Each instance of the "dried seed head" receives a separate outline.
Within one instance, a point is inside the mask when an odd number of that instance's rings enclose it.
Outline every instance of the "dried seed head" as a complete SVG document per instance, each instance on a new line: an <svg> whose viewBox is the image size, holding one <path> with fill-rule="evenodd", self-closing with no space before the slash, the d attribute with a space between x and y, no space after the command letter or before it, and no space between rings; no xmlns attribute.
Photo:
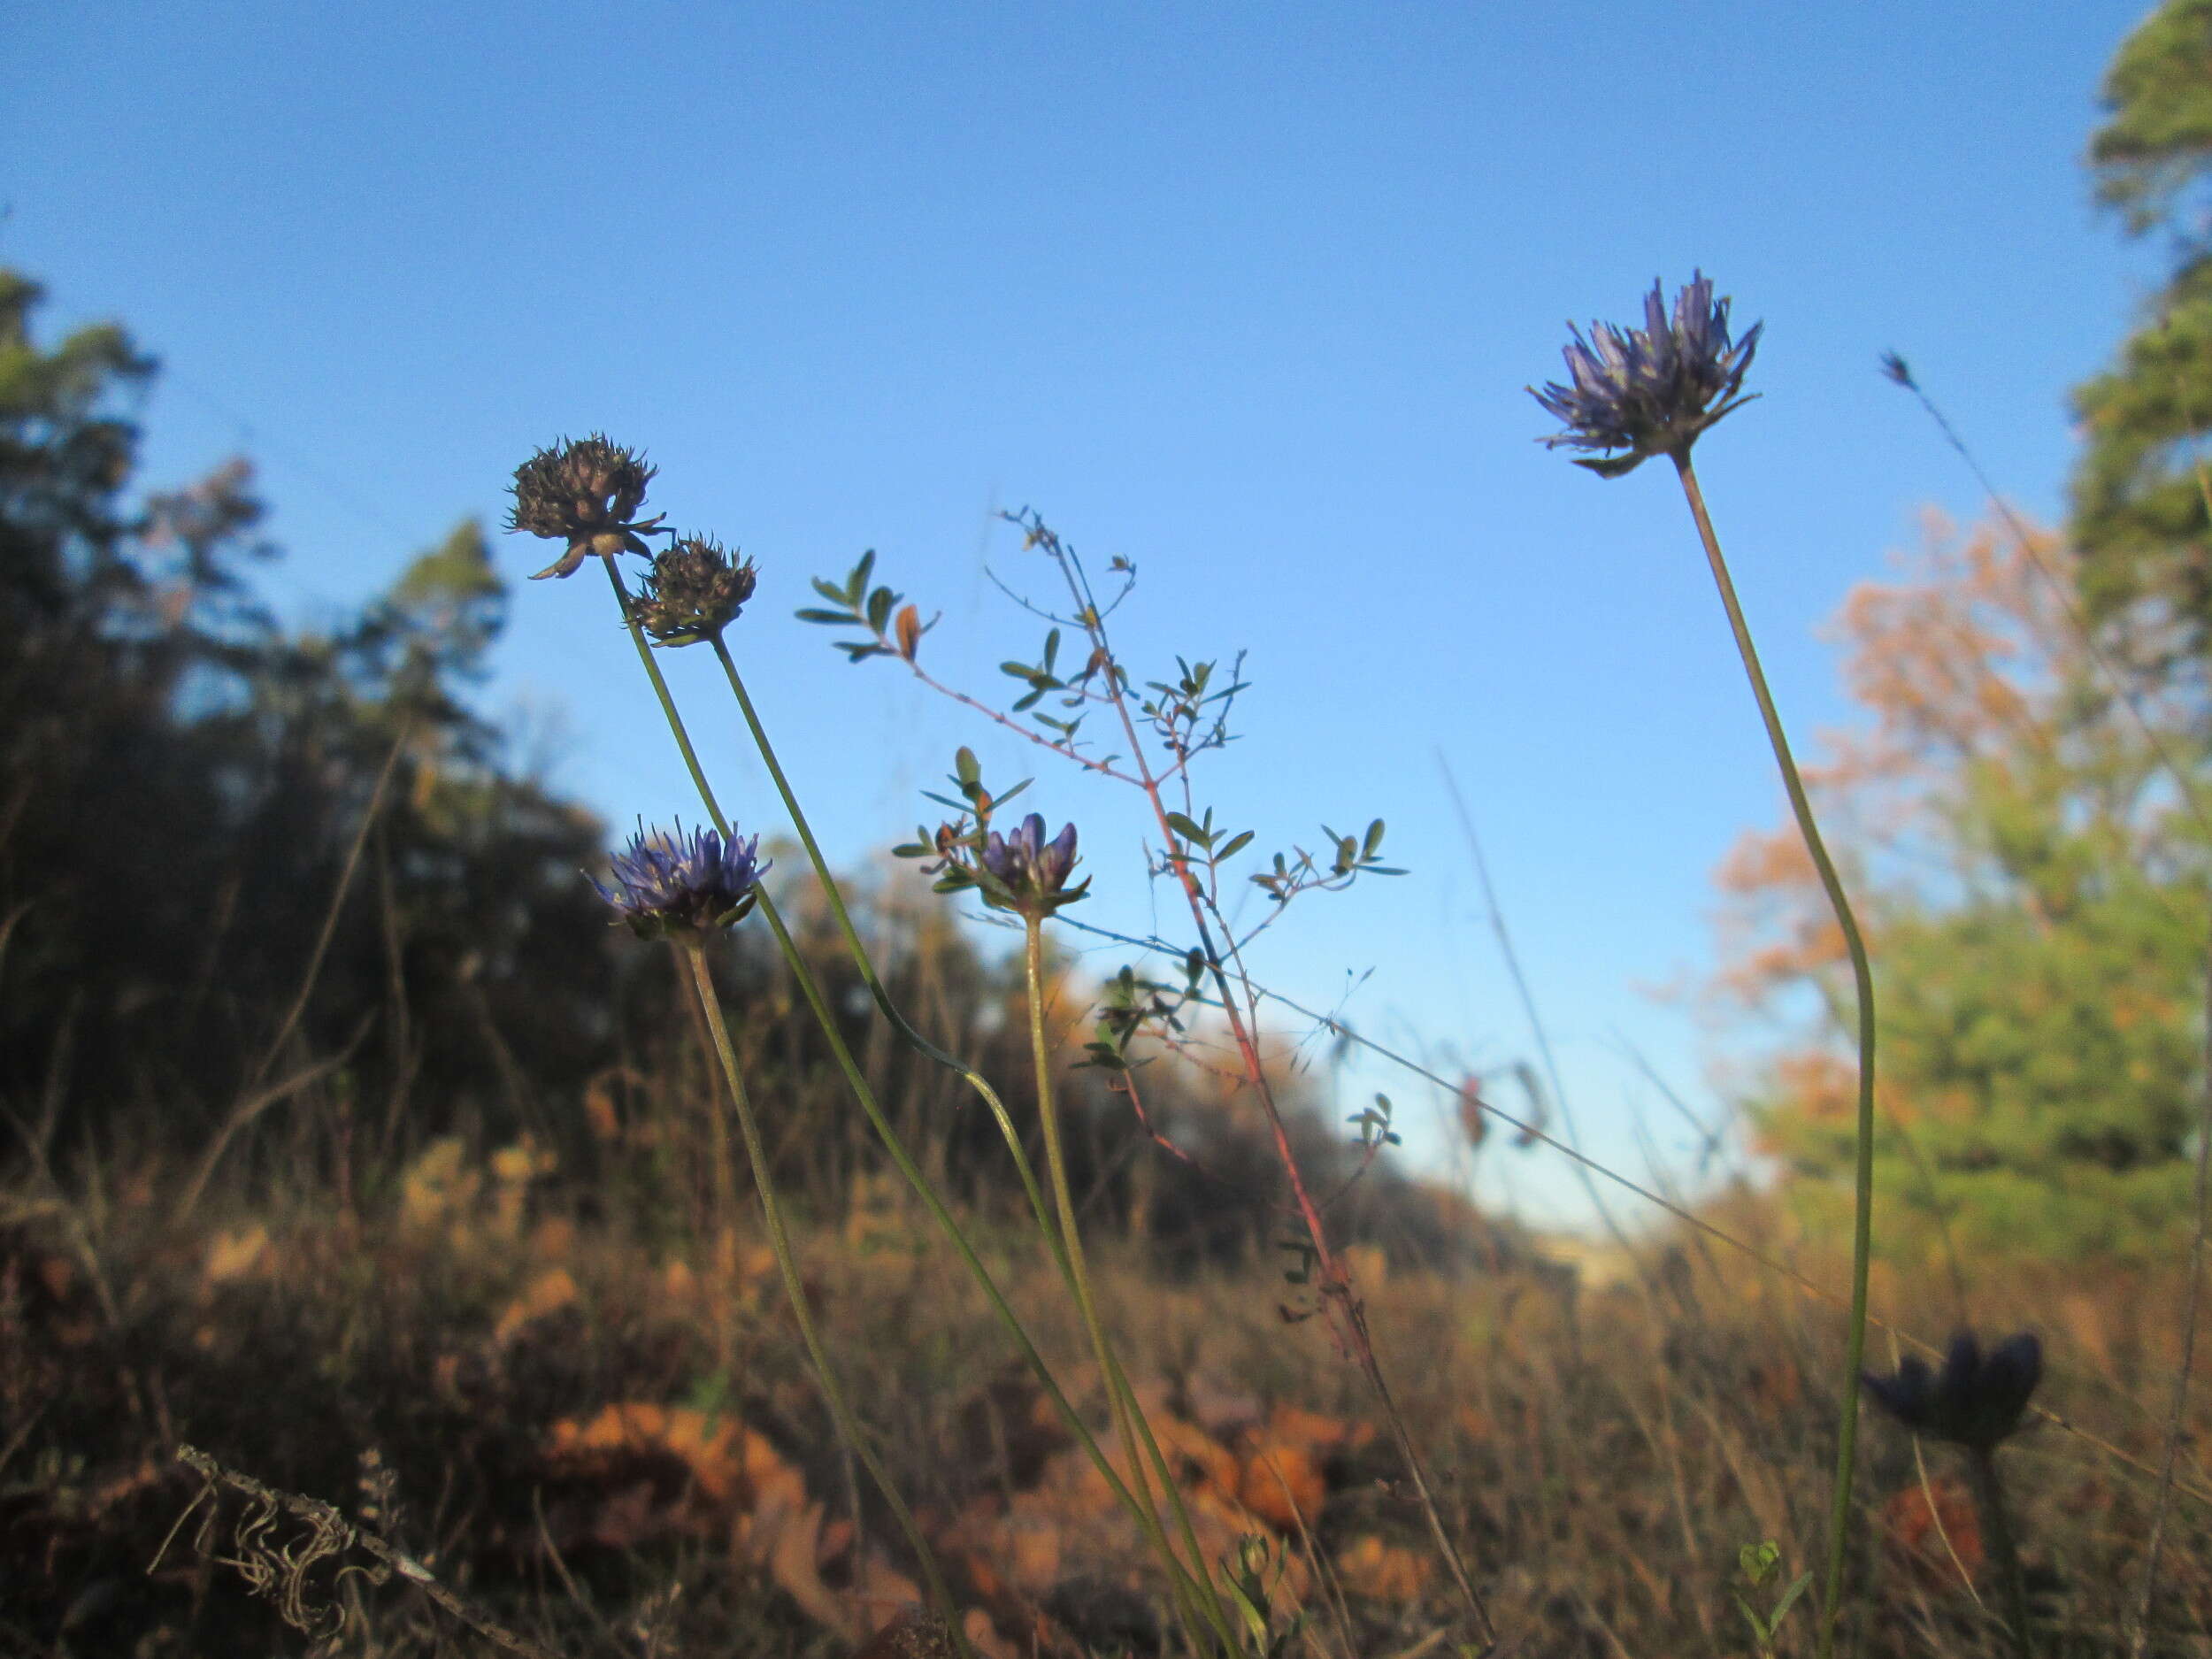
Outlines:
<svg viewBox="0 0 2212 1659"><path fill-rule="evenodd" d="M676 647L717 639L752 595L757 583L756 569L750 559L735 558L711 538L685 537L657 555L633 607L633 615L645 632L664 647Z"/></svg>
<svg viewBox="0 0 2212 1659"><path fill-rule="evenodd" d="M596 434L582 441L564 440L531 456L516 472L510 529L549 539L565 539L569 546L561 558L533 578L572 575L587 557L611 557L638 546L635 537L657 522L635 519L656 470L636 454Z"/></svg>

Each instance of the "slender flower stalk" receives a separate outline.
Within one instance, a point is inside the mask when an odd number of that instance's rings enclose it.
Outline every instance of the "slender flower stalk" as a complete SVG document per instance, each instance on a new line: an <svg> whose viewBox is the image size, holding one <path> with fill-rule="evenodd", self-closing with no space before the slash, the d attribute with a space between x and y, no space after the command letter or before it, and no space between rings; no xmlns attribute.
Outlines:
<svg viewBox="0 0 2212 1659"><path fill-rule="evenodd" d="M1701 434L1750 398L1740 392L1763 325L1731 340L1728 298L1714 299L1711 282L1699 273L1678 293L1670 318L1657 282L1646 300L1646 327L1638 331L1597 322L1586 342L1578 329L1564 353L1570 383L1554 382L1531 395L1566 428L1540 442L1598 452L1577 462L1606 479L1623 476L1655 454L1673 461L1795 817L1845 940L1853 972L1857 1008L1858 1079L1852 1285L1845 1360L1849 1376L1859 1377L1864 1365L1872 1218L1876 1019L1870 963L1862 933L1823 837L1778 715L1692 464L1691 449ZM1820 1659L1832 1655L1840 1614L1855 1467L1859 1409L1858 1389L1843 1389L1818 1645Z"/></svg>
<svg viewBox="0 0 2212 1659"><path fill-rule="evenodd" d="M1078 1313L1087 1333L1102 1381L1110 1379L1115 1368L1114 1353L1098 1313L1071 1187L1052 1074L1050 1041L1046 1029L1045 986L1042 962L1042 912L1033 910L1025 918L1025 987L1040 1123L1045 1145L1048 1171L1056 1208L1061 1237ZM1113 1387L1109 1379L1107 1392L1118 1436L1138 1482L1139 1496L1149 1505L1149 1495L1142 1485L1143 1457L1124 1390Z"/></svg>
<svg viewBox="0 0 2212 1659"><path fill-rule="evenodd" d="M860 1424L835 1374L812 1314L771 1175L767 1151L748 1095L703 946L694 941L684 947L695 991L710 1029L754 1174L757 1192L787 1298L823 1394L841 1437L860 1459L880 1492L918 1562L931 1601L963 1655L974 1659L960 1622L960 1614L926 1538Z"/></svg>
<svg viewBox="0 0 2212 1659"><path fill-rule="evenodd" d="M966 1234L892 1125L845 1040L826 996L769 893L761 888L757 901L849 1088L898 1169L953 1247L1062 1418L1117 1498L1133 1516L1169 1571L1179 1609L1210 1628L1225 1650L1237 1646L1234 1627L1193 1536L1188 1565L1169 1547L1153 1507L1133 1494L1071 1402ZM640 660L703 803L718 830L728 835L728 825L647 638L641 618L612 556L604 559L611 587ZM708 634L715 647L846 936L879 1003L904 1033L912 1030L897 1015L859 943L858 937L717 630ZM1025 1189L1064 1276L1069 1269L1010 1117L981 1076L941 1051L927 1050L968 1079L990 1108L1018 1161ZM1153 1469L1181 1508L1164 1457L1140 1413L1135 1421ZM1109 1386L1129 1397L1128 1385L1116 1362Z"/></svg>
<svg viewBox="0 0 2212 1659"><path fill-rule="evenodd" d="M1673 458L1793 811L1845 941L1853 972L1857 1018L1858 1076L1852 1271L1845 1363L1847 1372L1856 1377L1865 1364L1874 1188L1876 1016L1870 960L1862 932L1821 833L1766 680L1686 449ZM1859 1402L1857 1390L1846 1387L1839 1408L1838 1448L1824 1588L1819 1652L1823 1659L1832 1654L1839 1617L1856 1461Z"/></svg>
<svg viewBox="0 0 2212 1659"><path fill-rule="evenodd" d="M1146 1455L1142 1463L1131 1454L1131 1474L1143 1497L1131 1492L1108 1463L1087 1426L1073 1422L1069 1409L1024 1336L1019 1340L1092 1458L1170 1571L1179 1606L1233 1647L1233 1628L1171 1471L1110 1341L1101 1364L1119 1432L1133 1427ZM1087 1294L1077 1291L1077 1265L1052 1218L1020 1134L997 1093L979 1072L929 1041L905 1019L885 987L772 742L719 629L708 635L750 733L816 874L821 890L854 961L879 1008L902 1039L920 1054L964 1079L989 1109L1011 1154L1029 1205L1064 1281L1081 1306ZM1147 1463L1167 1496L1190 1560L1187 1566L1162 1532L1143 1476ZM1081 896L1080 888L1058 899L1064 904ZM834 1028L825 1023L833 1045L841 1041ZM787 950L795 972L804 972L795 953ZM878 1122L879 1132L890 1138L888 1122ZM658 671L648 656L648 667L657 678ZM681 727L669 704L671 724Z"/></svg>
<svg viewBox="0 0 2212 1659"><path fill-rule="evenodd" d="M713 831L648 832L643 826L611 862L611 883L592 882L598 893L640 939L670 941L685 956L700 1011L710 1032L746 1147L762 1211L793 1313L839 1435L869 1471L917 1557L933 1603L964 1655L974 1659L959 1624L959 1613L925 1536L858 1422L827 1356L791 1248L767 1156L706 960L705 943L752 910L759 898L758 880L765 867L757 857L757 837L741 841L725 826Z"/></svg>
<svg viewBox="0 0 2212 1659"><path fill-rule="evenodd" d="M1211 978L1246 1081L1259 1102L1290 1191L1291 1203L1314 1257L1314 1278L1340 1347L1360 1369L1378 1404L1448 1574L1486 1645L1499 1640L1495 1623L1446 1525L1402 1409L1397 1405L1348 1267L1331 1245L1319 1203L1308 1186L1261 1054L1257 1033L1257 995L1233 932L1225 926L1217 939L1220 912L1187 852L1166 861L1189 909L1205 973ZM1183 748L1171 771L1163 774L1148 757L1120 672L1110 665L1098 693L1111 709L1128 745L1135 783L1150 804L1164 848L1184 847L1164 795L1171 780L1187 768L1191 751ZM1030 544L1044 546L1062 571L1094 661L1116 664L1102 608L1075 554L1039 521L1016 520L1028 524Z"/></svg>

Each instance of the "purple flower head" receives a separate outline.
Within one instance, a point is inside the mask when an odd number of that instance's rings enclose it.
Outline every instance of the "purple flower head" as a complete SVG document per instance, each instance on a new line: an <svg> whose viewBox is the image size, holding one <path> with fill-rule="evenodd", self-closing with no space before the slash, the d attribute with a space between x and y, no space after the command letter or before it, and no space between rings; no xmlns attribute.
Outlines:
<svg viewBox="0 0 2212 1659"><path fill-rule="evenodd" d="M1045 839L1045 819L1032 812L1010 835L994 831L987 834L978 857L983 895L990 905L1041 919L1062 906L1086 897L1089 879L1071 889L1065 886L1077 861L1077 829L1071 822L1049 841Z"/></svg>
<svg viewBox="0 0 2212 1659"><path fill-rule="evenodd" d="M640 938L696 937L741 919L757 902L758 878L769 866L757 858L757 838L725 840L714 830L648 831L641 825L638 833L611 860L612 887L592 879L595 888Z"/></svg>
<svg viewBox="0 0 2212 1659"><path fill-rule="evenodd" d="M1960 1331L1953 1338L1940 1371L1933 1371L1918 1356L1906 1356L1893 1378L1865 1374L1863 1384L1878 1404L1916 1433L1988 1452L2016 1432L2042 1371L2040 1340L2032 1333L2016 1333L1984 1354L1971 1332Z"/></svg>
<svg viewBox="0 0 2212 1659"><path fill-rule="evenodd" d="M1711 282L1699 273L1678 294L1670 321L1657 280L1645 300L1646 326L1639 331L1594 321L1587 339L1571 323L1571 342L1563 351L1571 383L1549 382L1541 391L1527 388L1545 410L1565 424L1566 431L1540 439L1547 446L1628 452L1578 459L1578 463L1609 479L1624 474L1655 454L1686 458L1698 435L1749 398L1739 393L1763 324L1755 324L1732 345L1727 297L1714 301Z"/></svg>
<svg viewBox="0 0 2212 1659"><path fill-rule="evenodd" d="M571 576L588 557L646 550L639 536L656 528L659 520L636 520L655 471L641 456L615 444L600 434L580 441L563 440L536 453L516 470L509 530L568 541L567 549L556 563L534 574L533 579Z"/></svg>

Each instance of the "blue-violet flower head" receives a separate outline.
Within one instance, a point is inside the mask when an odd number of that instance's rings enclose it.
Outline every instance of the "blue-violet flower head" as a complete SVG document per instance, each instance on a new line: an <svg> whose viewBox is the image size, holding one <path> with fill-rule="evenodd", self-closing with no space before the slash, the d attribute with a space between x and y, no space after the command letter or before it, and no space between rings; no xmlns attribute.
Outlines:
<svg viewBox="0 0 2212 1659"><path fill-rule="evenodd" d="M594 887L640 938L700 939L710 930L733 925L752 909L757 898L759 876L770 866L757 857L758 837L726 839L711 829L648 831L641 825L638 833L611 860L612 886L593 879Z"/></svg>
<svg viewBox="0 0 2212 1659"><path fill-rule="evenodd" d="M1088 879L1071 889L1065 886L1077 861L1077 829L1071 822L1049 841L1045 839L1045 818L1032 812L1010 835L990 831L979 855L980 888L987 904L1039 919L1087 895Z"/></svg>
<svg viewBox="0 0 2212 1659"><path fill-rule="evenodd" d="M1698 435L1749 398L1740 392L1763 325L1755 323L1739 341L1731 342L1728 298L1713 299L1711 281L1699 273L1678 292L1670 320L1658 281L1645 300L1646 326L1639 331L1594 321L1587 339L1570 323L1572 340L1563 350L1571 383L1528 388L1542 407L1563 422L1567 430L1539 440L1548 446L1627 453L1578 458L1578 463L1607 478L1624 475L1654 455L1665 454L1683 461Z"/></svg>
<svg viewBox="0 0 2212 1659"><path fill-rule="evenodd" d="M1934 1371L1918 1356L1906 1356L1894 1377L1865 1374L1863 1384L1880 1406L1916 1433L1988 1452L2016 1432L2042 1372L2040 1340L2031 1332L2012 1336L1984 1354L1971 1332L1962 1331L1954 1336L1940 1371Z"/></svg>

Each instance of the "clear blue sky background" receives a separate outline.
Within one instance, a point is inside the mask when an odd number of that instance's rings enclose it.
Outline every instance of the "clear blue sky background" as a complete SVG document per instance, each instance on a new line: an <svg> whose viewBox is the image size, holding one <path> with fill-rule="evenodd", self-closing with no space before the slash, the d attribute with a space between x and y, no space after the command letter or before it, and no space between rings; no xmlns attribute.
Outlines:
<svg viewBox="0 0 2212 1659"><path fill-rule="evenodd" d="M2157 268L2093 213L2080 163L2101 73L2141 3L1969 4L1096 6L63 4L25 0L0 48L0 257L50 285L46 330L119 318L168 367L148 415L150 478L173 484L242 449L256 459L288 557L270 589L296 623L341 617L465 514L497 522L513 465L555 434L603 428L663 467L654 504L757 556L764 577L739 647L769 722L835 854L858 861L900 836L964 740L1002 778L1033 770L1029 756L881 665L852 671L789 611L871 545L891 581L945 616L928 649L939 671L986 688L1037 634L983 576L1038 577L991 510L1033 503L1091 558L1133 557L1143 579L1120 633L1139 664L1251 648L1244 741L1213 771L1219 812L1272 844L1381 814L1409 877L1316 902L1269 938L1263 976L1322 1005L1372 968L1345 1010L1371 1033L1494 1067L1529 1051L1432 752L1447 755L1471 803L1594 1151L1636 1168L1636 1117L1669 1148L1688 1138L1612 1047L1624 1035L1710 1112L1715 1067L1757 1040L1645 993L1710 971L1711 869L1737 833L1783 810L1762 735L1667 469L1601 484L1532 442L1547 423L1522 388L1556 374L1563 319L1633 318L1642 289L1702 265L1768 333L1753 375L1764 397L1705 441L1700 465L1787 718L1804 735L1850 718L1817 626L1934 503L1971 516L1975 488L1876 357L1900 349L2024 509L2055 517L2073 454L2063 394L2108 357ZM522 586L486 703L550 740L554 779L619 822L692 811L689 794L596 580ZM1084 825L1101 922L1148 925L1134 803L1048 761L1035 801ZM675 661L740 818L774 822L695 653ZM1542 1217L1582 1210L1555 1158L1486 1156L1481 1191ZM1445 1159L1425 1090L1365 1071L1346 1087L1390 1087L1421 1156ZM544 543L506 542L517 578L546 561Z"/></svg>

